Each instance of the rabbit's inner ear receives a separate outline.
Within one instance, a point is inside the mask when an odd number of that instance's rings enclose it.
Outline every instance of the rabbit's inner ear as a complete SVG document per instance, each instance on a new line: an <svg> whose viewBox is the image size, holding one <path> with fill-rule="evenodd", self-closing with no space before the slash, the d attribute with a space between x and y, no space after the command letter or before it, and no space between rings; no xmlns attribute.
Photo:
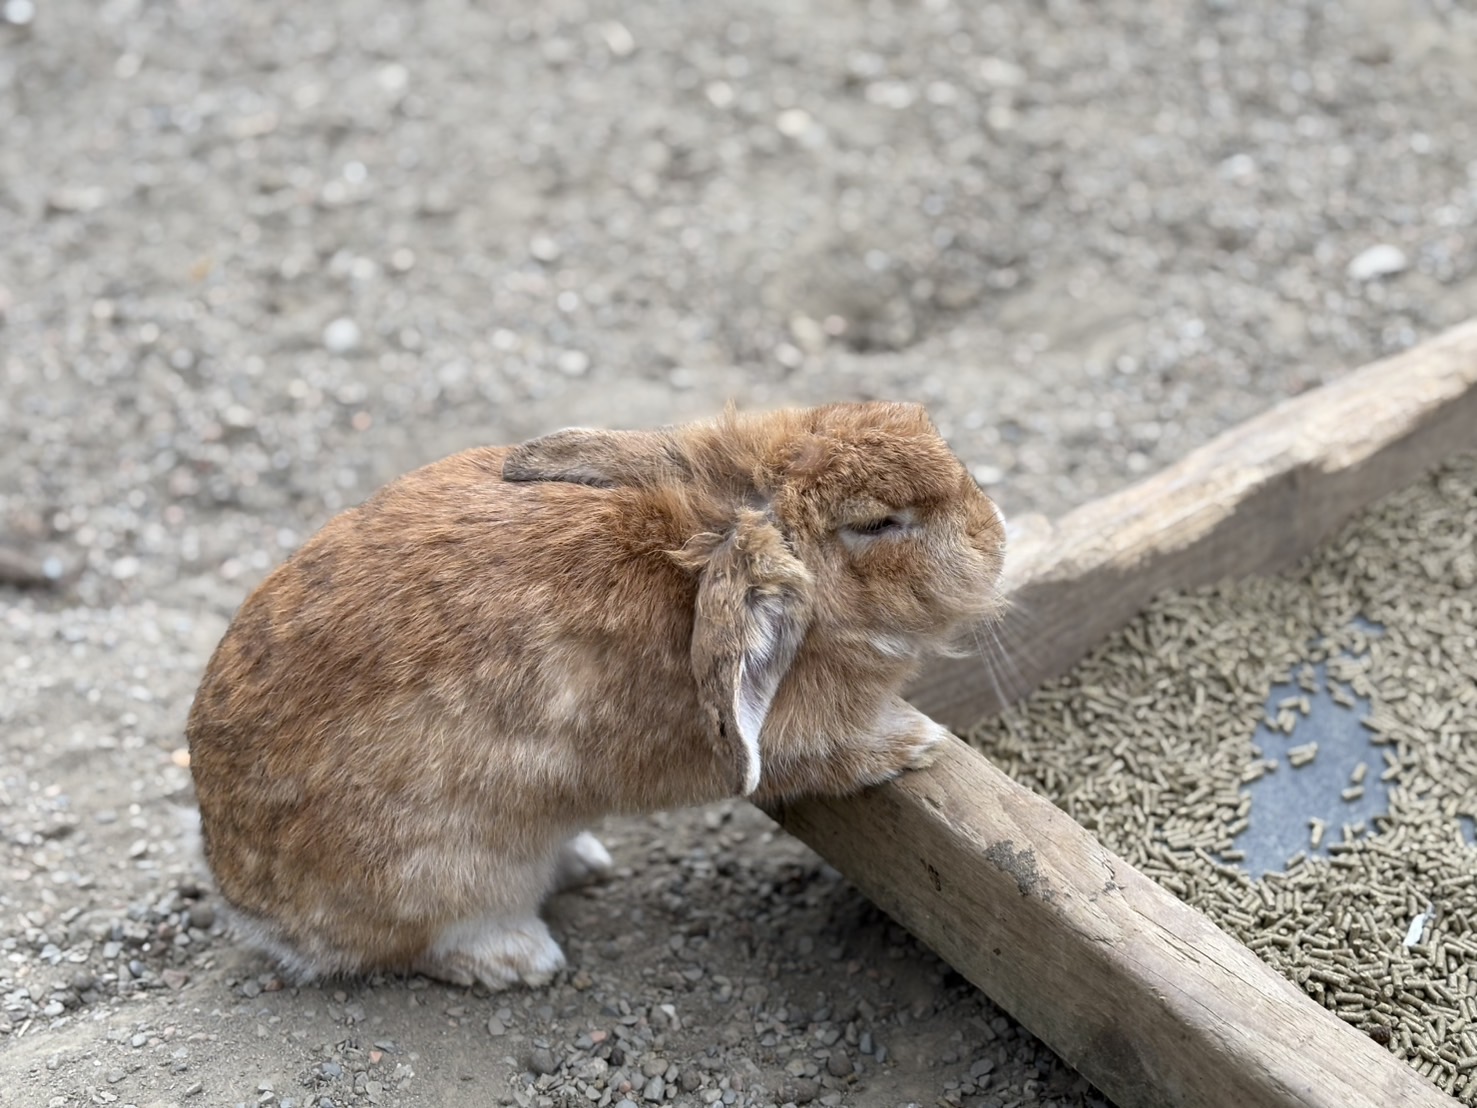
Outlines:
<svg viewBox="0 0 1477 1108"><path fill-rule="evenodd" d="M613 431L573 428L552 433L514 447L504 461L502 476L505 482L530 482L545 481L581 484L596 487L649 486L686 477L689 471L672 435L661 431Z"/></svg>
<svg viewBox="0 0 1477 1108"><path fill-rule="evenodd" d="M761 773L760 735L780 685L799 648L809 622L810 574L785 544L778 530L759 513L746 513L732 534L708 555L698 586L692 644L692 662L703 706L711 718L713 738L729 774L729 784L748 796L758 787Z"/></svg>
<svg viewBox="0 0 1477 1108"><path fill-rule="evenodd" d="M788 670L803 637L804 625L793 618L783 597L767 596L749 604L752 623L745 638L745 647L739 661L735 683L733 712L745 755L743 795L750 795L758 786L762 770L759 737L781 681Z"/></svg>

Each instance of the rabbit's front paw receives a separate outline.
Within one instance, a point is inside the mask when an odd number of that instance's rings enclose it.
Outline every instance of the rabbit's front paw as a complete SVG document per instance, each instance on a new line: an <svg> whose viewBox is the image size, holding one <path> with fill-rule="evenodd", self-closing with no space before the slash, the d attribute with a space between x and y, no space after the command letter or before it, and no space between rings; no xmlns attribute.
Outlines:
<svg viewBox="0 0 1477 1108"><path fill-rule="evenodd" d="M910 741L901 749L902 759L898 769L898 773L925 768L933 763L939 754L942 744L955 738L951 731L927 717L921 717L921 726L909 737Z"/></svg>

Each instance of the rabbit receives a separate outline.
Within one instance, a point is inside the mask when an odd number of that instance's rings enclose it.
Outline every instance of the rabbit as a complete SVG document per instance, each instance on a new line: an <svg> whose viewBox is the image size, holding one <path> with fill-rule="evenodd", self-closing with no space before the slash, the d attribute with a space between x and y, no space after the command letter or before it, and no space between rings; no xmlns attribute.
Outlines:
<svg viewBox="0 0 1477 1108"><path fill-rule="evenodd" d="M961 630L999 611L1003 518L916 404L870 402L753 413L649 431L562 430L517 446L474 448L408 473L330 521L248 596L209 662L186 725L206 859L243 939L273 957L294 981L387 969L489 988L546 983L566 959L538 912L550 892L609 875L612 858L587 828L606 815L644 813L742 795L764 805L807 794L847 794L924 765L949 732L903 701L900 690L930 652L948 649Z"/></svg>

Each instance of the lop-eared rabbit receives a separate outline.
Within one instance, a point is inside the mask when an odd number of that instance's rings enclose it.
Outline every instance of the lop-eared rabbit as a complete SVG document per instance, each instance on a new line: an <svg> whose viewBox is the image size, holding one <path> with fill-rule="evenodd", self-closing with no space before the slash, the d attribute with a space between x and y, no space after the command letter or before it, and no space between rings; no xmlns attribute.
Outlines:
<svg viewBox="0 0 1477 1108"><path fill-rule="evenodd" d="M655 431L564 430L517 446L471 449L407 474L332 520L248 596L210 662L187 725L207 860L244 938L276 958L295 980L378 969L416 971L461 984L542 983L565 963L538 910L549 892L609 873L611 858L586 828L609 814L643 813L742 795L764 803L805 794L847 794L924 764L947 732L900 698L921 660L997 609L1004 537L1000 516L917 404L860 403L724 417Z"/></svg>

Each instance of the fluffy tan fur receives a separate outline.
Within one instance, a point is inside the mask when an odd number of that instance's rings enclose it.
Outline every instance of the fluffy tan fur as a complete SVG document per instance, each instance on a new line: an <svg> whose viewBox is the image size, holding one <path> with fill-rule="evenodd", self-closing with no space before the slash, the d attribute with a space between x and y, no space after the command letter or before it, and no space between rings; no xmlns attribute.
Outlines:
<svg viewBox="0 0 1477 1108"><path fill-rule="evenodd" d="M517 447L473 449L407 474L330 522L248 597L210 662L187 725L208 863L252 936L298 974L416 967L458 980L498 977L466 952L449 959L442 950L468 921L529 919L557 876L559 846L603 816L689 805L744 792L757 775L757 800L857 790L922 762L941 732L897 695L924 655L995 608L1004 537L997 512L916 405L874 403L746 415L652 432L565 431ZM533 975L514 966L502 980Z"/></svg>

